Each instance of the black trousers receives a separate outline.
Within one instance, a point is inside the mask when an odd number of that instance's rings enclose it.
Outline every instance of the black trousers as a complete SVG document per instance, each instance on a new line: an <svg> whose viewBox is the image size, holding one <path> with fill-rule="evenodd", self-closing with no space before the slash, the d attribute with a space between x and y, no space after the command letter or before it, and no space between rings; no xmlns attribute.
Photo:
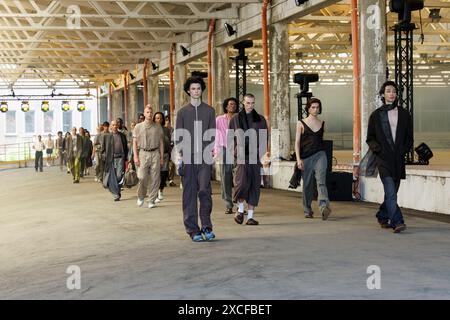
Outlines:
<svg viewBox="0 0 450 320"><path fill-rule="evenodd" d="M35 156L35 170L37 171L38 169L38 167L41 172L43 171L43 151L36 151Z"/></svg>

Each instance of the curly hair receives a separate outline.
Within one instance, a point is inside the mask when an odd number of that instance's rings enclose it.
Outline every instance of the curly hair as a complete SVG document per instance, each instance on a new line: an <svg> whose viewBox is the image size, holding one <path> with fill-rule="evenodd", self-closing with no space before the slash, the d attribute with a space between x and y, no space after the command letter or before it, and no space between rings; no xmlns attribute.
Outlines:
<svg viewBox="0 0 450 320"><path fill-rule="evenodd" d="M235 113L239 108L239 104L236 98L232 97L225 99L222 106L223 106L223 112L225 113L229 112L227 110L228 103L231 101L234 101L236 104L236 109Z"/></svg>
<svg viewBox="0 0 450 320"><path fill-rule="evenodd" d="M196 83L201 85L201 88L203 92L206 88L206 85L203 79L199 77L192 76L188 78L184 84L184 91L190 96L189 90L191 85Z"/></svg>

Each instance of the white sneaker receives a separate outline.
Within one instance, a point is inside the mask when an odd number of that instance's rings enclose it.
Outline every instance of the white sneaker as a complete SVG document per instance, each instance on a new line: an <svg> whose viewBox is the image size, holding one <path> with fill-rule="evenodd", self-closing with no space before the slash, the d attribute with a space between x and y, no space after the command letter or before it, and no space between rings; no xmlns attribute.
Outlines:
<svg viewBox="0 0 450 320"><path fill-rule="evenodd" d="M157 198L156 200L155 198L155 203L160 203L161 201L161 200Z"/></svg>
<svg viewBox="0 0 450 320"><path fill-rule="evenodd" d="M137 204L139 207L142 207L144 203L144 199L139 199L138 197Z"/></svg>
<svg viewBox="0 0 450 320"><path fill-rule="evenodd" d="M153 202L149 202L148 207L149 208L151 209L152 208L156 207L156 204Z"/></svg>
<svg viewBox="0 0 450 320"><path fill-rule="evenodd" d="M158 198L159 200L163 200L164 199L163 192L162 191L158 191Z"/></svg>

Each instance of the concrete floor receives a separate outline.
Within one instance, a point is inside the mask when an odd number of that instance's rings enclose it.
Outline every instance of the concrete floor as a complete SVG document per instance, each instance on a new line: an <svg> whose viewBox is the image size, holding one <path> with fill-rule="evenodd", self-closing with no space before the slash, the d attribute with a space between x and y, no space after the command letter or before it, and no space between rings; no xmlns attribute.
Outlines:
<svg viewBox="0 0 450 320"><path fill-rule="evenodd" d="M140 208L136 206L135 188L124 192L122 201L115 203L106 191L89 176L78 185L72 185L70 176L59 172L57 168L45 168L43 173L35 173L33 169L19 169L0 172L0 180L3 191L0 195L0 299L328 299L395 299L450 299L450 231L448 223L408 215L404 216L409 229L403 234L394 234L390 231L379 228L374 218L376 206L366 203L332 203L333 212L328 222L320 219L307 220L303 218L298 193L263 189L261 203L254 217L260 221L261 226L241 226L236 224L229 215L224 215L218 185L214 183L214 202L213 221L218 240L210 243L192 243L185 233L181 217L180 188L168 188L164 202L156 209ZM371 264L381 267L381 290L369 290L366 285L367 269ZM81 268L81 290L68 290L66 268L75 264Z"/></svg>

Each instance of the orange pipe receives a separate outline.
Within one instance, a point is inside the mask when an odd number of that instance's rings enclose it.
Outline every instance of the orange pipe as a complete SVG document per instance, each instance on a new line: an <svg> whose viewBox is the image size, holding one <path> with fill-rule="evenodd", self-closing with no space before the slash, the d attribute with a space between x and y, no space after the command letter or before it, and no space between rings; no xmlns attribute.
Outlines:
<svg viewBox="0 0 450 320"><path fill-rule="evenodd" d="M173 121L174 117L174 103L175 105L174 98L174 92L173 73L174 73L173 66L173 49L175 44L173 44L170 46L169 57L169 74L170 94L170 107L171 121Z"/></svg>
<svg viewBox="0 0 450 320"><path fill-rule="evenodd" d="M357 0L351 0L352 10L352 21L351 25L352 33L352 43L353 65L353 72L354 80L353 91L354 95L353 110L353 162L355 166L359 166L360 157L361 149L361 122L360 99L360 69L359 60L360 60L358 32L358 7Z"/></svg>
<svg viewBox="0 0 450 320"><path fill-rule="evenodd" d="M209 28L208 39L208 103L211 107L213 103L213 92L212 87L213 83L212 78L212 39L215 26L215 19L211 19Z"/></svg>
<svg viewBox="0 0 450 320"><path fill-rule="evenodd" d="M263 65L264 95L264 116L267 123L269 129L270 127L270 109L269 86L269 75L268 50L267 27L267 11L269 0L264 0L262 7L262 36L263 58ZM270 152L270 142L267 150Z"/></svg>
<svg viewBox="0 0 450 320"><path fill-rule="evenodd" d="M128 74L128 70L125 70L123 76L124 74L124 125L127 126L128 120L128 78L127 80Z"/></svg>
<svg viewBox="0 0 450 320"><path fill-rule="evenodd" d="M148 103L148 90L147 79L147 75L148 59L145 59L144 61L143 78L143 88L144 92L143 94L144 104L144 108Z"/></svg>
<svg viewBox="0 0 450 320"><path fill-rule="evenodd" d="M109 83L109 87L108 102L108 121L111 122L112 120L112 89L112 85L113 84Z"/></svg>

